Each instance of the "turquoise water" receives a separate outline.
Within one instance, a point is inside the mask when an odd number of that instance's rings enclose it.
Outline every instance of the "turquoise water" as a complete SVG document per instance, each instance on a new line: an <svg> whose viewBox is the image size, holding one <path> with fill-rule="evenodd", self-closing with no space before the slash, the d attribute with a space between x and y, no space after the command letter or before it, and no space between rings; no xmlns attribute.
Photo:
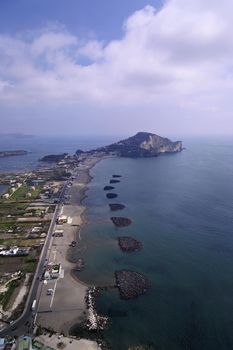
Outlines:
<svg viewBox="0 0 233 350"><path fill-rule="evenodd" d="M114 271L122 268L126 268L144 273L150 280L149 292L135 300L127 301L120 300L117 291L113 290L104 293L98 300L98 310L111 317L109 327L105 332L106 339L111 343L114 350L118 349L125 350L131 345L144 344L150 345L157 350L179 350L183 349L196 350L233 349L233 188L232 184L233 172L233 140L226 139L206 140L185 140L186 150L179 154L162 156L150 159L110 159L100 162L91 172L94 178L87 193L88 197L85 201L88 206L86 216L90 223L82 229L82 248L80 255L86 259L86 268L78 275L86 282L104 286L114 284ZM118 202L126 205L126 209L117 213L131 218L133 222L131 226L121 229L114 228L110 220L109 202ZM144 249L140 252L127 254L120 251L115 237L126 234L137 238L143 243ZM107 200L103 188L115 172L122 175L121 182L115 185L118 196L117 200Z"/></svg>

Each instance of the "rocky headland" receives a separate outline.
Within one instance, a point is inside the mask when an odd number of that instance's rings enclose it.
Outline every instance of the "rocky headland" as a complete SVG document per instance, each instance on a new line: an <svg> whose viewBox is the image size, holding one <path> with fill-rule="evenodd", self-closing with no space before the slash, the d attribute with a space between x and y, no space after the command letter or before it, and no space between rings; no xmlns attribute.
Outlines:
<svg viewBox="0 0 233 350"><path fill-rule="evenodd" d="M137 134L124 140L117 142L107 146L98 148L89 152L100 152L105 154L109 154L116 155L122 157L153 157L157 156L162 153L176 153L182 151L183 147L181 141L177 141L173 142L167 138L164 138L155 134L146 132L138 132Z"/></svg>

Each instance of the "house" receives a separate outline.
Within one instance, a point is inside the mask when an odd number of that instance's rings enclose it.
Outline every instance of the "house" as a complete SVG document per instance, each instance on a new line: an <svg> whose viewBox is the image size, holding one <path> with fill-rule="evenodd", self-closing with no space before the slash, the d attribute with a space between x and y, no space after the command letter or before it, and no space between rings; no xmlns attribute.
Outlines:
<svg viewBox="0 0 233 350"><path fill-rule="evenodd" d="M62 224L67 223L67 216L63 215L62 215L60 216L59 216L57 220L57 224L61 225Z"/></svg>
<svg viewBox="0 0 233 350"><path fill-rule="evenodd" d="M32 350L32 341L31 337L27 336L22 336L18 337L16 346L16 350Z"/></svg>
<svg viewBox="0 0 233 350"><path fill-rule="evenodd" d="M56 279L59 278L59 277L61 273L61 264L55 264L51 263L47 265L46 270L44 275L44 279L48 280L52 279Z"/></svg>
<svg viewBox="0 0 233 350"><path fill-rule="evenodd" d="M43 228L39 227L36 226L32 228L31 233L33 234L40 233L42 229Z"/></svg>
<svg viewBox="0 0 233 350"><path fill-rule="evenodd" d="M18 254L19 248L17 246L13 246L15 247L12 247L8 250L4 250L0 251L0 255L5 256L15 256Z"/></svg>

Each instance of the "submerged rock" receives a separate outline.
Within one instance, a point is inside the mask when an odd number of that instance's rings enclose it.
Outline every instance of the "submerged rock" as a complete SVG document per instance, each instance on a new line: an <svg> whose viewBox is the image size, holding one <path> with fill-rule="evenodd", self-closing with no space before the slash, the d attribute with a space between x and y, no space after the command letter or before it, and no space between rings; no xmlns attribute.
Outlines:
<svg viewBox="0 0 233 350"><path fill-rule="evenodd" d="M143 246L141 242L131 237L127 236L122 236L118 237L118 243L122 251L127 252L131 252L138 251L142 250Z"/></svg>
<svg viewBox="0 0 233 350"><path fill-rule="evenodd" d="M124 227L129 226L132 222L132 220L126 217L111 217L111 219L114 225L118 227Z"/></svg>
<svg viewBox="0 0 233 350"><path fill-rule="evenodd" d="M119 180L111 179L110 182L110 184L119 183L121 181Z"/></svg>
<svg viewBox="0 0 233 350"><path fill-rule="evenodd" d="M105 191L112 190L115 188L112 186L105 186L104 189Z"/></svg>
<svg viewBox="0 0 233 350"><path fill-rule="evenodd" d="M109 206L111 211L123 210L125 207L125 205L116 203L110 203Z"/></svg>
<svg viewBox="0 0 233 350"><path fill-rule="evenodd" d="M127 300L135 298L143 294L148 290L149 286L149 282L148 280L143 274L136 272L128 270L118 270L120 271L115 271L116 284L119 290L120 295L121 299L123 299Z"/></svg>
<svg viewBox="0 0 233 350"><path fill-rule="evenodd" d="M108 199L116 198L118 195L114 193L107 193L106 196Z"/></svg>
<svg viewBox="0 0 233 350"><path fill-rule="evenodd" d="M74 270L77 271L82 271L83 270L85 266L85 262L83 258L79 258L77 261L76 266Z"/></svg>

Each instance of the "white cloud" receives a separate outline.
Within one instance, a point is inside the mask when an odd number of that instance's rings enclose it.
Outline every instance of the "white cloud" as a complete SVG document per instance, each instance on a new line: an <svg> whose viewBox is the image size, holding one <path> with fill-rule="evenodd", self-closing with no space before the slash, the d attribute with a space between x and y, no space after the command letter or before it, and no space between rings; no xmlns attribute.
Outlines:
<svg viewBox="0 0 233 350"><path fill-rule="evenodd" d="M91 40L86 42L70 33L63 28L47 29L35 33L29 38L0 35L0 104L19 106L35 105L39 107L41 103L45 105L74 105L78 112L79 105L90 104L97 107L134 106L150 106L152 114L154 108L162 108L169 113L173 106L182 114L186 109L192 113L198 113L202 119L205 114L218 112L227 115L231 100L233 65L233 36L232 32L233 14L233 2L226 0L219 1L215 0L169 0L159 12L151 6L147 6L131 15L124 23L124 33L121 39L105 43Z"/></svg>

